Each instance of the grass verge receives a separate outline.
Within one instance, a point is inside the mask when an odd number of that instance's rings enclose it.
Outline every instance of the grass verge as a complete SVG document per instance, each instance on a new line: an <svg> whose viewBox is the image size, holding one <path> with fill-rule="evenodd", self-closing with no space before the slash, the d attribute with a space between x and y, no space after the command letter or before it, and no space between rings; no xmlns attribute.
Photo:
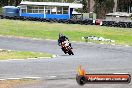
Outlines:
<svg viewBox="0 0 132 88"><path fill-rule="evenodd" d="M16 51L4 50L0 50L0 60L4 60L13 59L23 59L32 58L45 57L52 57L52 55L51 54L43 53L34 52L20 51Z"/></svg>
<svg viewBox="0 0 132 88"><path fill-rule="evenodd" d="M118 44L125 44L132 45L132 28L123 28L111 27L107 27L91 25L86 25L72 24L50 23L45 23L30 21L16 21L12 20L0 19L0 35L20 36L27 37L36 38L49 39L53 39L57 40L58 36L58 33L62 33L66 35L73 41L84 41L81 38L84 36L90 36L90 35L94 36L103 37L108 39L115 40L115 43Z"/></svg>

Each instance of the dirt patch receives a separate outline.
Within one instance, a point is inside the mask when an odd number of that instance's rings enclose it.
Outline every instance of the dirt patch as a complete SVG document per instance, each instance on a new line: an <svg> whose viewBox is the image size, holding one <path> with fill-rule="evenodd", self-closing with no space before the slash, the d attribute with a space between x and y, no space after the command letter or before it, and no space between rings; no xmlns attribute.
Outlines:
<svg viewBox="0 0 132 88"><path fill-rule="evenodd" d="M0 88L12 88L16 86L18 86L21 85L19 86L24 85L33 84L39 82L39 80L25 79L22 79L18 80L4 80L0 81Z"/></svg>

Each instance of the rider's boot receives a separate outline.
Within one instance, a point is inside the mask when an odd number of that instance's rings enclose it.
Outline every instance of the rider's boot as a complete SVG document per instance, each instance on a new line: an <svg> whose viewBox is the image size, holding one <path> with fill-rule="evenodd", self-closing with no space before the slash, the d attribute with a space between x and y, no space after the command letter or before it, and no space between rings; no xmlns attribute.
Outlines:
<svg viewBox="0 0 132 88"><path fill-rule="evenodd" d="M71 43L69 43L70 48L73 49L71 45Z"/></svg>

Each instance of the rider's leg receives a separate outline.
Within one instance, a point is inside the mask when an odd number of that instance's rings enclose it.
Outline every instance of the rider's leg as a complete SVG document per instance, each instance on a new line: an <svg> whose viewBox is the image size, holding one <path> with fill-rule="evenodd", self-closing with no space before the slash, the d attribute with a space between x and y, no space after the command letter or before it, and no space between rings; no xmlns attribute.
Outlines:
<svg viewBox="0 0 132 88"><path fill-rule="evenodd" d="M66 52L64 48L61 48L64 53L66 54Z"/></svg>

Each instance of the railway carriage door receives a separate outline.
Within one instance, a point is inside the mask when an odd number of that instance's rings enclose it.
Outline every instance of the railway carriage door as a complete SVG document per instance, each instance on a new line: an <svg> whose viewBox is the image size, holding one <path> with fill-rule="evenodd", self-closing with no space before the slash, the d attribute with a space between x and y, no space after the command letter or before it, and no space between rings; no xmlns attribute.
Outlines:
<svg viewBox="0 0 132 88"><path fill-rule="evenodd" d="M70 20L73 16L72 11L73 13L73 8L70 8Z"/></svg>

